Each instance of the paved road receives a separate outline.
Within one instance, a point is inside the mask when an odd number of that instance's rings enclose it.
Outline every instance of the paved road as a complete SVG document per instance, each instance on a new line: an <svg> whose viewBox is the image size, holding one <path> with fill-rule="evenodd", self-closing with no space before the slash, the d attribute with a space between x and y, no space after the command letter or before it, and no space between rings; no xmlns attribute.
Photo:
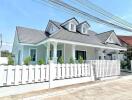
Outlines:
<svg viewBox="0 0 132 100"><path fill-rule="evenodd" d="M102 83L102 84L100 83L97 85L89 87L87 87L84 89L79 90L72 93L66 94L66 95L51 97L43 100L132 100L132 79L121 79L119 80L118 80L110 82Z"/></svg>
<svg viewBox="0 0 132 100"><path fill-rule="evenodd" d="M132 76L128 78L130 79L123 78L109 81L100 82L89 84L88 83L71 86L60 88L50 90L46 91L42 91L30 93L25 94L16 96L12 96L5 98L0 98L0 100L22 100L20 99L25 100L132 100Z"/></svg>

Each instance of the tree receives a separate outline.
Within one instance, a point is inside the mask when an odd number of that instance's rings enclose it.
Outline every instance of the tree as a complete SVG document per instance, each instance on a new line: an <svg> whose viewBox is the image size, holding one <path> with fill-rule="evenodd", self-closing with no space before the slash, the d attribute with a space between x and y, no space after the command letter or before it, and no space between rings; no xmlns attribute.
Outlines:
<svg viewBox="0 0 132 100"><path fill-rule="evenodd" d="M7 57L13 55L7 50L3 51L1 51L1 57Z"/></svg>

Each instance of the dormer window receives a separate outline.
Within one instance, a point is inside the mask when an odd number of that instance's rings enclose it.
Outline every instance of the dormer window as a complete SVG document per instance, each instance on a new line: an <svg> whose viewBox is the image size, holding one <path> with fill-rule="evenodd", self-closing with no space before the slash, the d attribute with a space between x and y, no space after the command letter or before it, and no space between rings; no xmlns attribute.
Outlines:
<svg viewBox="0 0 132 100"><path fill-rule="evenodd" d="M73 24L71 24L71 31L75 31L75 25Z"/></svg>
<svg viewBox="0 0 132 100"><path fill-rule="evenodd" d="M85 21L81 23L77 26L77 31L83 34L88 34L88 32L90 25Z"/></svg>
<svg viewBox="0 0 132 100"><path fill-rule="evenodd" d="M54 31L53 25L50 26L52 27L50 27L52 32Z"/></svg>
<svg viewBox="0 0 132 100"><path fill-rule="evenodd" d="M76 26L80 23L74 18L72 18L68 20L61 24L61 26L62 26L66 29L73 32L76 32Z"/></svg>
<svg viewBox="0 0 132 100"><path fill-rule="evenodd" d="M86 33L86 29L87 28L83 27L83 33Z"/></svg>

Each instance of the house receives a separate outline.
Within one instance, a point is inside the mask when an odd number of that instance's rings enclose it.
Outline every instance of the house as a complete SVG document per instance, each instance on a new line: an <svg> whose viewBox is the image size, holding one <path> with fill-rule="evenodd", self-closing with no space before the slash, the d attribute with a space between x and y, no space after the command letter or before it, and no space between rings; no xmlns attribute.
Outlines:
<svg viewBox="0 0 132 100"><path fill-rule="evenodd" d="M123 54L124 58L127 58L125 56L127 55L124 55L124 53L127 53L128 56L132 57L132 36L118 36L119 39L122 45L127 48L127 51L123 52ZM131 60L131 59L130 58L130 60Z"/></svg>
<svg viewBox="0 0 132 100"><path fill-rule="evenodd" d="M127 46L132 47L132 36L121 36L119 35L118 37L123 46L127 47L129 47Z"/></svg>
<svg viewBox="0 0 132 100"><path fill-rule="evenodd" d="M76 18L72 18L62 23L61 23L55 21L49 20L48 24L45 30L45 31L34 29L29 28L21 27L20 26L16 27L16 32L14 40L13 48L12 53L14 54L15 58L15 64L23 64L23 60L30 55L31 59L31 64L36 64L39 59L44 59L48 64L48 59L53 60L54 63L57 63L57 59L60 57L63 57L65 63L68 63L70 58L73 58L74 60L78 60L80 55L85 61L90 60L95 60L104 59L108 60L119 59L118 54L121 50L122 51L126 50L126 48L121 46L122 45L118 39L114 31L110 31L98 34L90 29L90 27L89 23L85 21L81 23L80 24Z"/></svg>

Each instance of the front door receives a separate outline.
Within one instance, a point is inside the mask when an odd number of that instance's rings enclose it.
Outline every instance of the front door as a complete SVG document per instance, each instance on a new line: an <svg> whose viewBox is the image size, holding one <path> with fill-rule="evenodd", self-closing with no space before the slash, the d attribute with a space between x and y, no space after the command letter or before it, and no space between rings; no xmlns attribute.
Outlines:
<svg viewBox="0 0 132 100"><path fill-rule="evenodd" d="M63 57L62 56L62 50L57 50L57 58Z"/></svg>
<svg viewBox="0 0 132 100"><path fill-rule="evenodd" d="M86 60L86 51L82 51L76 50L76 55L75 53L76 57L76 60L78 60L80 56L84 59L82 60Z"/></svg>

